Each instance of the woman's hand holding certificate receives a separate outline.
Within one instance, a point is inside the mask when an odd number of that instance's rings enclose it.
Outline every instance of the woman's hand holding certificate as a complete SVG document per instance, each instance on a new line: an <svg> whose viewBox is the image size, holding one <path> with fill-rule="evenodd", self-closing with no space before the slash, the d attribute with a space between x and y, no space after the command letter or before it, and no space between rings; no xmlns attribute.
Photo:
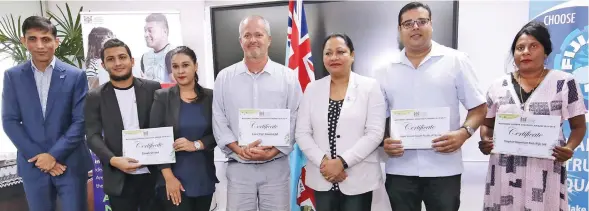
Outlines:
<svg viewBox="0 0 589 211"><path fill-rule="evenodd" d="M566 146L562 147L558 146L553 149L553 155L556 159L556 160L560 162L564 162L570 159L573 155L573 151L570 147Z"/></svg>
<svg viewBox="0 0 589 211"><path fill-rule="evenodd" d="M482 137L482 139L483 140L479 141L479 148L481 152L485 155L489 155L491 152L493 148L493 142L492 137Z"/></svg>

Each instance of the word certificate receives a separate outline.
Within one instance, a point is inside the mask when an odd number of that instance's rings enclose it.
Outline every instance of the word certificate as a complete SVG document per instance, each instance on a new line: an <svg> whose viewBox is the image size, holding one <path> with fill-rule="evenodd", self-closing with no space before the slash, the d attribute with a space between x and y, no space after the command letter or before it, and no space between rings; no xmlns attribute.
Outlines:
<svg viewBox="0 0 589 211"><path fill-rule="evenodd" d="M173 147L174 140L173 127L162 127L158 128L154 128L133 130L122 130L123 152L123 156L138 160L140 165L150 165L171 163L175 163L175 151Z"/></svg>
<svg viewBox="0 0 589 211"><path fill-rule="evenodd" d="M239 109L239 130L238 145L246 145L259 140L261 141L260 146L290 146L291 139L290 134L291 129L290 124L290 109Z"/></svg>
<svg viewBox="0 0 589 211"><path fill-rule="evenodd" d="M495 119L494 134L494 148L491 152L512 155L516 155L540 158L555 159L552 155L553 153L553 148L557 145L560 132L560 117L547 115L531 115L509 114L497 114Z"/></svg>
<svg viewBox="0 0 589 211"><path fill-rule="evenodd" d="M413 109L403 110L391 110L391 117L390 121L391 129L391 138L397 140L401 140L404 149L432 149L433 139L437 138L448 132L450 128L450 111L449 107L441 107L439 108Z"/></svg>

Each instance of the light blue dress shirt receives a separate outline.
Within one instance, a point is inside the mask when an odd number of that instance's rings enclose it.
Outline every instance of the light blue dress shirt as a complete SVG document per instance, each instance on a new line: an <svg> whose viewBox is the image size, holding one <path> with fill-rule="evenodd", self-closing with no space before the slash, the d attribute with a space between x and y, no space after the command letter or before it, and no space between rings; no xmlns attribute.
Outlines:
<svg viewBox="0 0 589 211"><path fill-rule="evenodd" d="M35 65L33 61L31 61L32 67L32 69L34 73L34 78L36 83L36 87L38 92L39 97L41 106L42 108L43 116L45 119L46 111L46 107L48 96L49 89L51 84L51 81L53 70L55 67L56 57L55 59L55 55L51 62L46 68L44 71L40 71Z"/></svg>
<svg viewBox="0 0 589 211"><path fill-rule="evenodd" d="M471 63L466 54L444 46L432 41L432 47L430 52L416 69L406 56L404 48L389 65L375 71L375 77L380 84L389 110L400 109L414 109L448 107L450 111L449 125L451 130L457 130L461 127L460 104L468 110L485 103L485 96L480 88ZM401 157L390 157L386 163L386 173L394 175L428 177L444 177L462 174L463 170L462 151L459 149L451 153L443 153L437 152L432 149L406 150ZM391 112L387 112L388 117Z"/></svg>
<svg viewBox="0 0 589 211"><path fill-rule="evenodd" d="M262 163L266 161L245 161L240 159L227 145L238 140L239 134L239 109L245 108L268 109L290 109L291 135L291 142L289 147L275 147L281 152L274 158L279 158L289 154L292 150L292 146L294 143L294 132L298 108L302 95L302 90L295 72L287 67L269 60L262 71L256 74L250 72L243 61L239 62L228 67L219 72L216 79L213 91L213 132L219 148L230 158L242 163Z"/></svg>

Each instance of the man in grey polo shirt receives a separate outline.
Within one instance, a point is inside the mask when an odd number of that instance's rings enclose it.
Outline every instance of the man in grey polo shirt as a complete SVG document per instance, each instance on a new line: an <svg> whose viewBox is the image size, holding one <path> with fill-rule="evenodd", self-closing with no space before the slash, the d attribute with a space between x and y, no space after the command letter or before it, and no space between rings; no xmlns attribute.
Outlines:
<svg viewBox="0 0 589 211"><path fill-rule="evenodd" d="M290 169L287 155L292 151L292 145L294 141L294 130L299 102L302 96L302 90L293 70L270 60L268 56L268 49L271 42L269 23L261 16L250 16L242 20L239 26L239 40L244 53L243 60L220 71L216 79L213 92L213 132L218 145L230 159L226 172L228 181L227 206L228 211L285 211L290 208L289 199L289 187ZM291 144L286 147L260 147L258 141L246 146L239 146L237 141L239 136L239 110L248 108L263 109L290 109Z"/></svg>
<svg viewBox="0 0 589 211"><path fill-rule="evenodd" d="M389 110L404 109L448 108L449 112L449 125L450 131L440 137L434 138L430 149L404 149L403 145L410 143L406 140L393 140L399 138L398 134L385 135L384 146L387 153L390 157L386 164L386 188L393 211L421 211L421 201L425 202L427 210L446 211L458 211L460 202L461 175L463 170L461 151L460 149L463 144L480 125L486 112L485 99L483 93L477 86L477 81L470 62L465 54L439 44L431 40L432 34L431 10L428 6L418 2L412 2L403 7L399 13L398 20L398 28L402 44L406 46L390 65L376 71L375 75L382 87L388 106ZM465 121L461 126L460 121L459 106L460 102L469 111Z"/></svg>

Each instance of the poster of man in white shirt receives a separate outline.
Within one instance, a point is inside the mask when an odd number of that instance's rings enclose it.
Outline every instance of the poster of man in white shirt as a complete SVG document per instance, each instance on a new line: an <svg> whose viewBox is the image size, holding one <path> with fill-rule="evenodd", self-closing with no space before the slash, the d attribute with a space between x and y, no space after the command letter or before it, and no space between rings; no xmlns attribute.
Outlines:
<svg viewBox="0 0 589 211"><path fill-rule="evenodd" d="M169 31L168 22L166 16L160 13L152 13L147 16L145 20L144 32L144 36L146 44L149 49L148 51L144 53L141 59L141 69L146 79L157 81L161 83L171 83L173 80L165 65L166 54L175 47L170 44L168 39Z"/></svg>
<svg viewBox="0 0 589 211"><path fill-rule="evenodd" d="M173 84L174 82L166 66L166 55L169 51L177 46L183 45L180 20L180 13L176 11L93 11L91 12L81 12L82 26L82 33L87 62L84 68L89 78L90 88L94 88L107 82L110 80L108 73L100 66L100 50L104 42L115 37L126 43L130 49L133 56L136 62L132 68L133 76L139 78L151 80L161 83L163 87L167 87Z"/></svg>

